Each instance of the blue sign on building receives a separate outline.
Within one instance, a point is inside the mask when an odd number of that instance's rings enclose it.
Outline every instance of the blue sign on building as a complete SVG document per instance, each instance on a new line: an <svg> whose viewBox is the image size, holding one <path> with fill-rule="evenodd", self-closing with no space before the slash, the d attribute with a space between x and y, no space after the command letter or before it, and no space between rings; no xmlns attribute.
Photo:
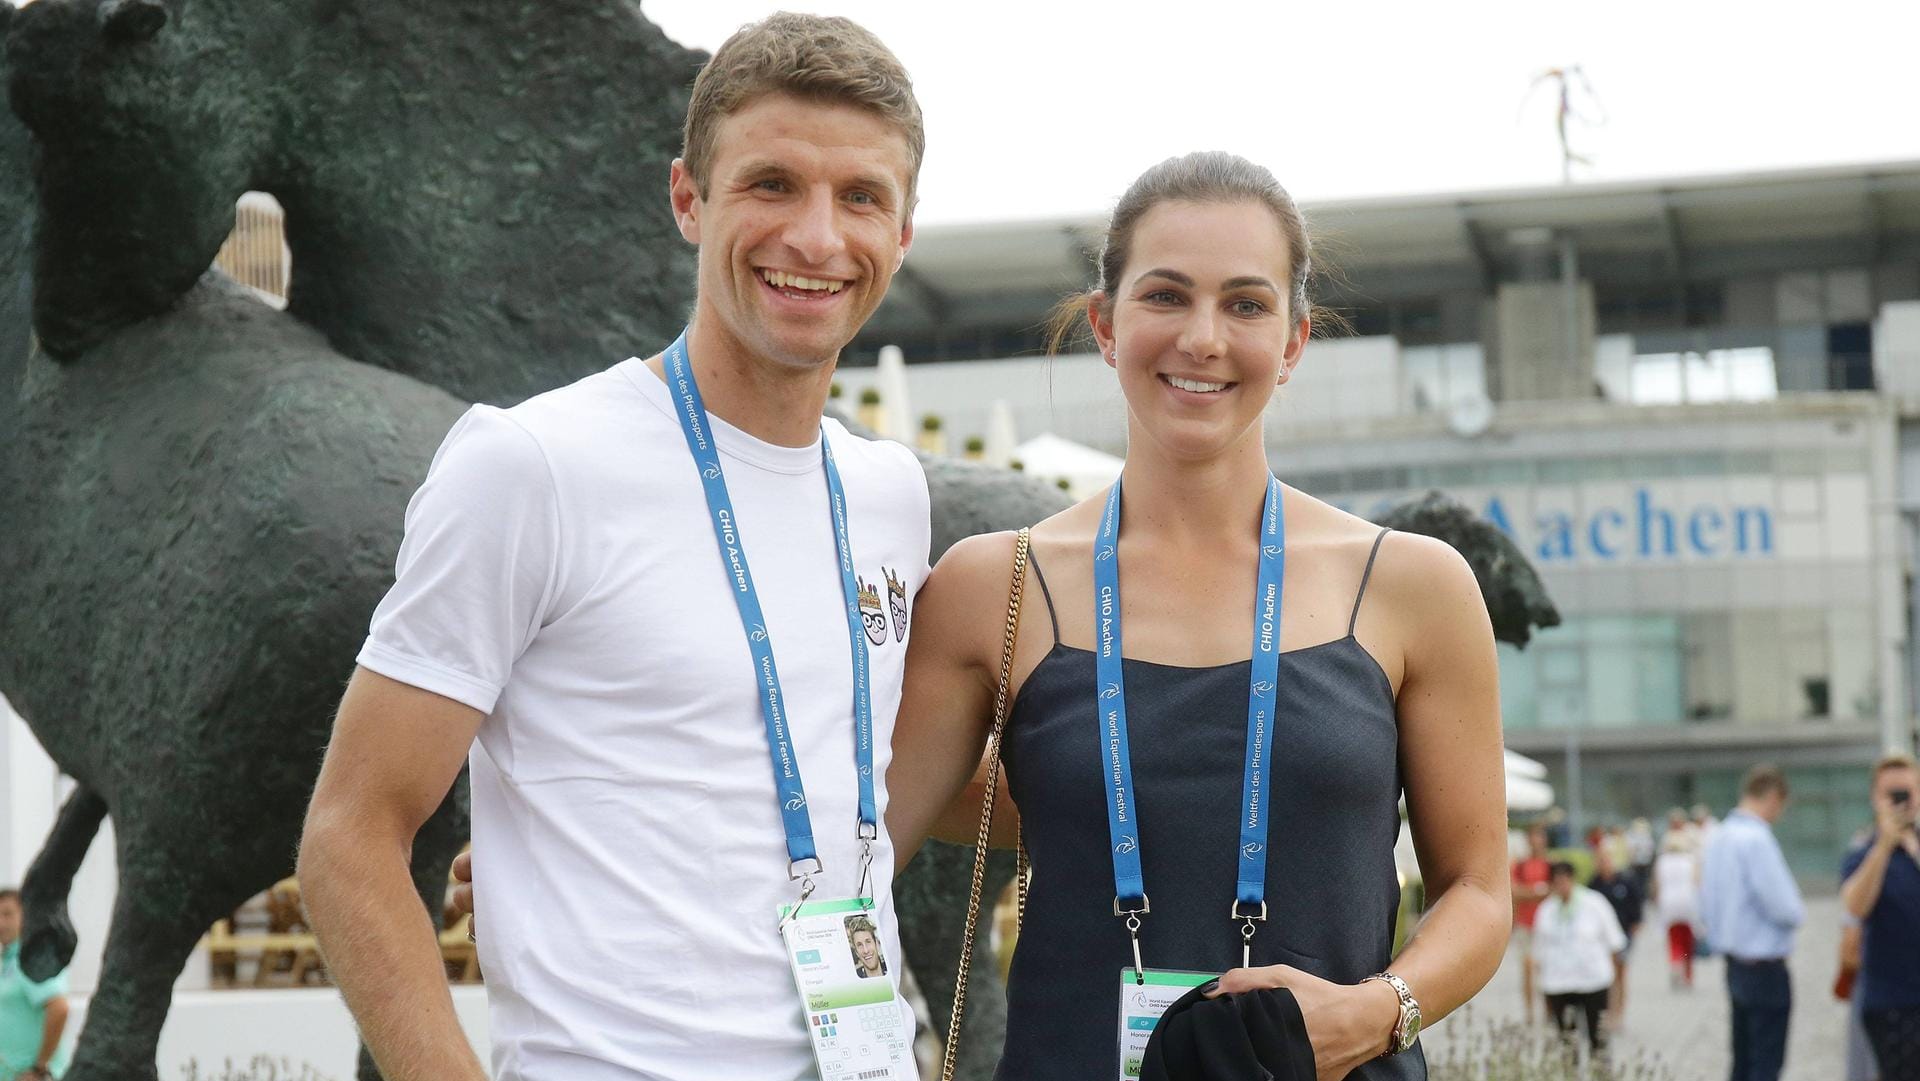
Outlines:
<svg viewBox="0 0 1920 1081"><path fill-rule="evenodd" d="M1650 487L1636 486L1626 504L1588 503L1578 512L1555 508L1535 510L1529 519L1519 500L1497 493L1487 497L1480 507L1482 517L1514 539L1530 556L1545 564L1567 564L1580 562L1663 561L1769 558L1776 554L1772 509L1759 505L1697 503L1681 506L1663 502ZM1390 497L1375 503L1375 514L1382 513L1405 497Z"/></svg>

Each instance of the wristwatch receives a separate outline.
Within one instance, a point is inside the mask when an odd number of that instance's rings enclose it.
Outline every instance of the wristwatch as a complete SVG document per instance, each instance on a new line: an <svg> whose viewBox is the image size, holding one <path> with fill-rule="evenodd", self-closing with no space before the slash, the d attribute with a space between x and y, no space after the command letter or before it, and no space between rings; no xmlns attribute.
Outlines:
<svg viewBox="0 0 1920 1081"><path fill-rule="evenodd" d="M1388 1057L1402 1053L1414 1045L1422 1026L1421 1008L1404 980L1388 970L1368 977L1361 982L1378 981L1388 984L1395 992L1399 1000L1399 1014L1382 1057Z"/></svg>

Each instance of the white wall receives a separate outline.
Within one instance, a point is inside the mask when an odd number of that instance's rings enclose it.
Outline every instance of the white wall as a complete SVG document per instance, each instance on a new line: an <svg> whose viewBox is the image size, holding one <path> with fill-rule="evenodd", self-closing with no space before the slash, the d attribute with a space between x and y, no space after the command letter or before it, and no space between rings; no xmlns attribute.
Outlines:
<svg viewBox="0 0 1920 1081"><path fill-rule="evenodd" d="M1920 405L1920 300L1884 303L1875 324L1873 339L1877 383L1888 393L1901 399L1909 406Z"/></svg>
<svg viewBox="0 0 1920 1081"><path fill-rule="evenodd" d="M315 988L176 992L156 1055L160 1078L181 1078L188 1063L198 1063L200 1076L219 1076L227 1060L241 1068L258 1055L287 1060L296 1073L307 1064L322 1078L344 1081L353 1077L358 1045L352 1018L336 990ZM452 988L457 1015L476 1053L486 1062L490 1048L484 987L465 985ZM79 1030L88 1002L76 996L69 1034Z"/></svg>
<svg viewBox="0 0 1920 1081"><path fill-rule="evenodd" d="M0 778L6 782L0 798L0 882L18 887L44 842L62 802L72 790L73 783L59 773L23 721L0 698ZM80 947L68 971L69 985L76 994L89 993L96 985L115 892L114 845L111 822L103 823L74 882L69 898L69 913L80 939ZM183 975L184 986L206 987L204 960L197 955Z"/></svg>

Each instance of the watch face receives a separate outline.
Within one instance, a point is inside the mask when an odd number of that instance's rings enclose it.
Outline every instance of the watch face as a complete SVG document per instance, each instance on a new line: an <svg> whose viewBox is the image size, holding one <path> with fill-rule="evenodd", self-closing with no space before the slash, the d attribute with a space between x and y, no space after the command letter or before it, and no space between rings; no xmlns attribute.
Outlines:
<svg viewBox="0 0 1920 1081"><path fill-rule="evenodd" d="M1417 1005L1408 1007L1404 1015L1404 1027L1398 1043L1397 1051L1403 1052L1411 1047L1417 1039L1422 1027L1421 1013Z"/></svg>

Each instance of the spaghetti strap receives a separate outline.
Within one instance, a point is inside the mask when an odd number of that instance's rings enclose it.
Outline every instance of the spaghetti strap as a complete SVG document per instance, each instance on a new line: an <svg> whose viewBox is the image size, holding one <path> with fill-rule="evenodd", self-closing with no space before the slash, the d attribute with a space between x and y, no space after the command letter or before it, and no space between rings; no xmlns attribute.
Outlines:
<svg viewBox="0 0 1920 1081"><path fill-rule="evenodd" d="M1052 626L1054 645L1059 645L1061 640L1056 610L1036 553L1029 547L1028 564L1041 588L1044 599L1049 611L1049 615Z"/></svg>
<svg viewBox="0 0 1920 1081"><path fill-rule="evenodd" d="M1391 528L1382 528L1377 535L1370 552L1356 596L1350 618L1347 636L1351 637L1355 633L1359 611L1373 566L1382 541Z"/></svg>

